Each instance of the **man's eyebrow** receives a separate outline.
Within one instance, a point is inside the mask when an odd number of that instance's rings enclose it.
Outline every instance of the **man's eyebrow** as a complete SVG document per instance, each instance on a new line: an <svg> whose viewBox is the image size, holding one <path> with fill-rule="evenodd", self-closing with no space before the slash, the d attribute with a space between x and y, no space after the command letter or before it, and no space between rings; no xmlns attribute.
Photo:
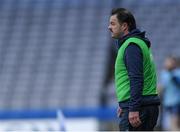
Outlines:
<svg viewBox="0 0 180 132"><path fill-rule="evenodd" d="M113 21L109 22L112 23L116 23Z"/></svg>

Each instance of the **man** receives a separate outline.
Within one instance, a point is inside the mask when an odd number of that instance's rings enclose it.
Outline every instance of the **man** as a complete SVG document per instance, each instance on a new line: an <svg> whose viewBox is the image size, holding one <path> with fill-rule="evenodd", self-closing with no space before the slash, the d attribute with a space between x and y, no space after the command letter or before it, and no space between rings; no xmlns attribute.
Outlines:
<svg viewBox="0 0 180 132"><path fill-rule="evenodd" d="M158 98L156 87L156 73L154 63L152 58L150 41L145 37L145 32L140 32L136 27L136 22L134 16L126 9L122 8L118 8L112 10L111 14L109 27L108 27L111 32L112 38L117 39L118 49L119 47L115 65L115 78L116 92L119 104L119 110L120 122L119 127L121 131L130 130L136 130L140 131L143 130L147 130L152 131L156 124L158 117L158 106L160 103L159 96Z"/></svg>
<svg viewBox="0 0 180 132"><path fill-rule="evenodd" d="M180 98L179 100L180 94L180 84L179 80L180 76L180 70L178 66L176 57L170 56L168 56L165 60L164 64L164 68L161 72L160 77L160 84L159 88L163 94L162 93L163 97L162 103L163 105L163 120L162 125L164 129L164 130L179 131L180 129L179 123L180 121Z"/></svg>

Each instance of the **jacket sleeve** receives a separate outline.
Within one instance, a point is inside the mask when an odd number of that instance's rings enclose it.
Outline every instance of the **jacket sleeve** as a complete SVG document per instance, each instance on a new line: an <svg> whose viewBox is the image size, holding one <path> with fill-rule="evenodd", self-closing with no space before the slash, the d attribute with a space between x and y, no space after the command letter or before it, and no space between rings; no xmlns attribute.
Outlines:
<svg viewBox="0 0 180 132"><path fill-rule="evenodd" d="M142 52L139 46L133 43L132 43L126 48L125 53L124 60L128 73L128 74L130 81L130 94L131 96L129 106L129 111L139 111L140 109L141 102L142 98L143 80L143 57Z"/></svg>

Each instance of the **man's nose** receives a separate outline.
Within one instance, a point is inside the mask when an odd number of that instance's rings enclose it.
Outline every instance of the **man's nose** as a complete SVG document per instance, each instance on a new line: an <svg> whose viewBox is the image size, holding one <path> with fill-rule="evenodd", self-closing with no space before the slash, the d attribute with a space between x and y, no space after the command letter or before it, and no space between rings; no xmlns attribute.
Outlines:
<svg viewBox="0 0 180 132"><path fill-rule="evenodd" d="M111 30L111 26L109 24L108 29Z"/></svg>

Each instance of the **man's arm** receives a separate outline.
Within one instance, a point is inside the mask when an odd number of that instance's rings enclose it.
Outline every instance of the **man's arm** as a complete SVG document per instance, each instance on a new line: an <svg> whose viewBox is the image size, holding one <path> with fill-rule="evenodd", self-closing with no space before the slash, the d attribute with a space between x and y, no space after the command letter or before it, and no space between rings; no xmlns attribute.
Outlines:
<svg viewBox="0 0 180 132"><path fill-rule="evenodd" d="M140 118L139 113L141 102L142 97L143 83L143 57L142 52L140 48L140 47L135 44L131 44L126 48L125 52L125 56L124 59L130 81L130 94L131 96L129 106L129 117L128 115L129 121L133 127L138 127L141 123L141 122Z"/></svg>
<svg viewBox="0 0 180 132"><path fill-rule="evenodd" d="M130 81L130 93L131 97L129 107L129 111L139 111L141 103L142 96L143 84L143 57L142 52L139 46L135 44L129 44L125 51L125 55L124 59Z"/></svg>
<svg viewBox="0 0 180 132"><path fill-rule="evenodd" d="M178 87L180 87L180 77L176 76L177 75L172 75L172 80L174 84Z"/></svg>

